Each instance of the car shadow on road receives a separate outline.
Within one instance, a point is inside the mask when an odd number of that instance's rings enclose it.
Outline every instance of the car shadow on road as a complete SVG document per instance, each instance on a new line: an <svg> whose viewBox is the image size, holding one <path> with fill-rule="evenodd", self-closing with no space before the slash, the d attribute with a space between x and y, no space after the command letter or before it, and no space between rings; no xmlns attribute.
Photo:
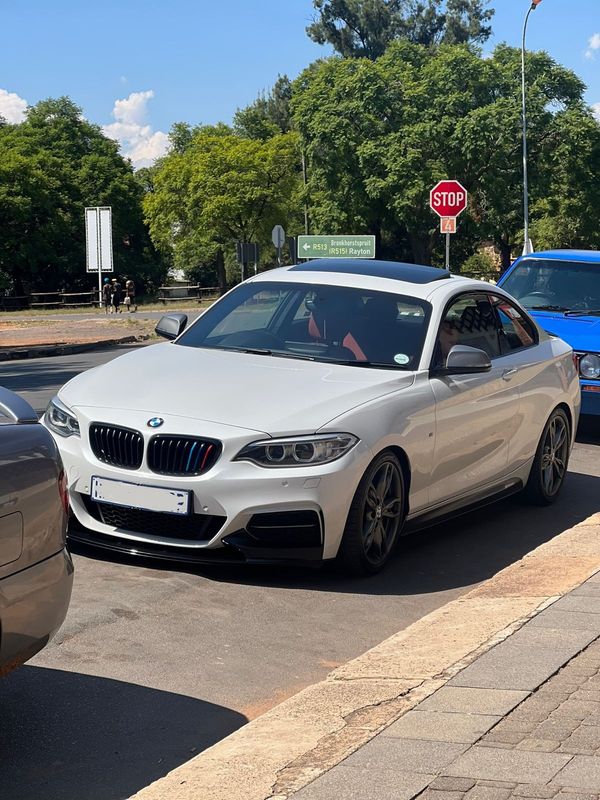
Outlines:
<svg viewBox="0 0 600 800"><path fill-rule="evenodd" d="M26 665L0 683L0 797L28 800L117 800L128 797L245 724L246 717L227 708L181 695L105 678Z"/></svg>
<svg viewBox="0 0 600 800"><path fill-rule="evenodd" d="M388 567L379 575L363 578L349 577L337 572L334 566L326 565L322 568L237 565L233 566L213 565L192 566L114 554L78 545L71 549L85 556L121 563L136 564L152 569L164 569L195 574L220 583L243 584L326 592L375 595L420 595L471 587L485 580L521 558L532 550L589 517L600 510L600 478L571 468L560 497L554 505L544 508L529 506L517 495L402 538ZM600 445L600 419L584 418L579 427L576 440L582 445Z"/></svg>
<svg viewBox="0 0 600 800"><path fill-rule="evenodd" d="M364 578L349 577L337 572L333 566L327 565L322 568L238 565L234 566L211 565L191 566L118 555L77 545L72 550L85 556L150 568L191 573L219 583L244 584L340 593L379 595L421 595L474 586L521 558L527 553L599 511L600 478L577 472L570 472L559 500L553 506L544 508L527 506L518 495L402 538L390 564L381 574Z"/></svg>

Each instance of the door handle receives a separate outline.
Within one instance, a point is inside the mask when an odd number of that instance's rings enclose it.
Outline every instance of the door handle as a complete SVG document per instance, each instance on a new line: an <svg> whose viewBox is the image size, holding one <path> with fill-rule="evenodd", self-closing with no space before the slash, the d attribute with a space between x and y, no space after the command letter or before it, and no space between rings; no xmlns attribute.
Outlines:
<svg viewBox="0 0 600 800"><path fill-rule="evenodd" d="M518 372L517 368L512 368L504 371L502 375L502 379L506 381L510 381L514 375Z"/></svg>

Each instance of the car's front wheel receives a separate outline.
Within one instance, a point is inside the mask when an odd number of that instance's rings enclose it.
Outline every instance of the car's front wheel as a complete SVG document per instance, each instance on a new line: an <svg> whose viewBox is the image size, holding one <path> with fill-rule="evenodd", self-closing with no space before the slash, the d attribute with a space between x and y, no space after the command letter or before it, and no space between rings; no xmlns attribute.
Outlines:
<svg viewBox="0 0 600 800"><path fill-rule="evenodd" d="M570 451L570 425L565 411L560 408L556 408L550 417L543 431L536 453L529 478L525 490L526 499L536 505L549 505L557 499L565 479Z"/></svg>
<svg viewBox="0 0 600 800"><path fill-rule="evenodd" d="M404 518L405 502L404 478L401 466L396 456L391 452L383 452L373 461L365 473L357 489L351 505L338 557L338 563L345 572L356 575L365 575L374 574L383 568L389 559L401 529Z"/></svg>

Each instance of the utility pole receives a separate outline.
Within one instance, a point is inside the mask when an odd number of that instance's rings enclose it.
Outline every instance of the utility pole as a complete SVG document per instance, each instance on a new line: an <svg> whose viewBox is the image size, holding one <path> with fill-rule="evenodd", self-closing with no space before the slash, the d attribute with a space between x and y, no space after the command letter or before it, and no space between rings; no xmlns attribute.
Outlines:
<svg viewBox="0 0 600 800"><path fill-rule="evenodd" d="M530 241L529 228L529 210L528 187L528 163L527 140L526 90L526 83L525 60L526 51L525 47L527 26L531 12L535 10L542 0L533 0L527 13L523 27L521 57L522 65L522 137L523 159L523 198L524 220L524 239L523 256L531 253L533 249Z"/></svg>

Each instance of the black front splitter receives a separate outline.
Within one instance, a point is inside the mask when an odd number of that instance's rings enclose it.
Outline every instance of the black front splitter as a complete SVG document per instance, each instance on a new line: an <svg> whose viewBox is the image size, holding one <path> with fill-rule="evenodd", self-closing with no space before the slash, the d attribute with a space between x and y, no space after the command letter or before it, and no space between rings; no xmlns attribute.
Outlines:
<svg viewBox="0 0 600 800"><path fill-rule="evenodd" d="M100 549L133 557L148 558L156 560L191 564L240 565L251 565L318 566L322 564L322 548L319 556L294 558L289 549L274 550L270 549L263 553L257 552L249 552L250 548L244 548L244 552L234 545L225 543L223 547L208 549L202 549L179 547L165 547L161 545L135 541L117 536L108 536L71 523L67 538L68 542L83 544L87 547Z"/></svg>

